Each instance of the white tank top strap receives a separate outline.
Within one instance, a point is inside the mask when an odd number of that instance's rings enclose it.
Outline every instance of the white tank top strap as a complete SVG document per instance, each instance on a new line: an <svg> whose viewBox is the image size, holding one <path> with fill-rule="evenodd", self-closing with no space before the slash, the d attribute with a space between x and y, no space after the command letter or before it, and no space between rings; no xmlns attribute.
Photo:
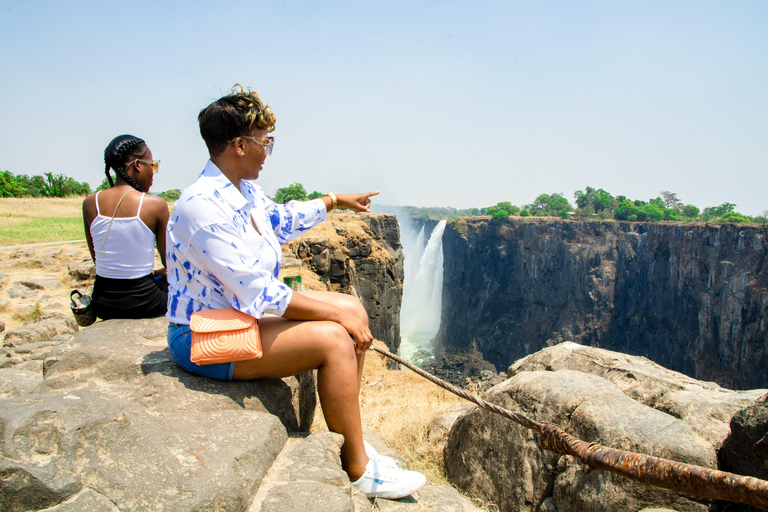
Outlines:
<svg viewBox="0 0 768 512"><path fill-rule="evenodd" d="M145 194L145 193L142 192L138 209L136 215L136 217L139 217Z"/></svg>
<svg viewBox="0 0 768 512"><path fill-rule="evenodd" d="M96 196L95 199L97 211L97 215L100 215L99 200L99 195L101 191L97 191L99 192L96 192Z"/></svg>

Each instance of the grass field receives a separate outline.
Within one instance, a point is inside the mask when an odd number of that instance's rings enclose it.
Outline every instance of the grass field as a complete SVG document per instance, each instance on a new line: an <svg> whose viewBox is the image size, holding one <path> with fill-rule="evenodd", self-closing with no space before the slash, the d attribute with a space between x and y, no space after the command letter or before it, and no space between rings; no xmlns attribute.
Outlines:
<svg viewBox="0 0 768 512"><path fill-rule="evenodd" d="M0 246L34 243L85 239L84 228L82 220L82 203L85 196L74 196L66 198L0 198ZM172 201L168 208L172 209Z"/></svg>
<svg viewBox="0 0 768 512"><path fill-rule="evenodd" d="M84 239L84 234L81 205L84 198L78 196L66 198L0 198L0 245L8 245L70 240Z"/></svg>
<svg viewBox="0 0 768 512"><path fill-rule="evenodd" d="M75 240L81 240L85 238L82 218L64 218L39 217L20 220L3 218L3 226L0 230L0 245L4 246L18 244L26 244L30 243Z"/></svg>

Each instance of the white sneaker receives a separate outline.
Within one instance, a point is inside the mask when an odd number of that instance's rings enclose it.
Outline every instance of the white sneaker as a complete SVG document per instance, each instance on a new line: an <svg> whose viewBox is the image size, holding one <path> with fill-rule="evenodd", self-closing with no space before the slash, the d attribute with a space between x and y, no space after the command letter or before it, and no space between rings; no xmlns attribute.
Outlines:
<svg viewBox="0 0 768 512"><path fill-rule="evenodd" d="M364 475L352 484L362 490L368 498L398 499L409 495L421 488L426 482L425 476L420 473L395 467L383 466L375 459L371 458L366 466Z"/></svg>
<svg viewBox="0 0 768 512"><path fill-rule="evenodd" d="M379 454L374 448L374 447L364 440L365 452L369 459L374 459L378 461L381 466L390 467L399 467L396 461L391 457Z"/></svg>

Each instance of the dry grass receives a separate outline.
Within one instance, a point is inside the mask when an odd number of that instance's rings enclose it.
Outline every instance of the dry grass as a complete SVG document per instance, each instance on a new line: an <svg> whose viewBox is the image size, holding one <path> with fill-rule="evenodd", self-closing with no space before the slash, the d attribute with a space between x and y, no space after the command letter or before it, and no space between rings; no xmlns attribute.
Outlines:
<svg viewBox="0 0 768 512"><path fill-rule="evenodd" d="M361 393L361 410L363 426L380 434L395 451L408 462L409 468L423 473L429 481L437 485L450 485L444 476L442 450L427 440L427 427L433 418L461 399L407 370L387 370L385 357L372 351L367 354ZM319 405L312 430L327 430ZM377 346L385 346L376 341Z"/></svg>
<svg viewBox="0 0 768 512"><path fill-rule="evenodd" d="M359 214L354 212L342 210L334 210L328 214L327 221L313 228L305 237L313 237L322 236L328 238L330 243L334 247L345 248L345 242L347 238L370 239L370 231L367 225L361 217L366 214ZM366 257L384 261L392 259L391 255L377 243L374 243L371 248L371 253ZM346 231L346 235L343 236L337 233L337 227ZM295 240L301 240L301 236Z"/></svg>
<svg viewBox="0 0 768 512"><path fill-rule="evenodd" d="M85 196L74 196L66 198L4 198L0 199L0 218L12 218L16 217L29 218L45 217L56 218L61 218L82 217L82 203Z"/></svg>
<svg viewBox="0 0 768 512"><path fill-rule="evenodd" d="M34 308L28 312L22 313L18 311L13 314L13 318L23 324L29 323L34 321L38 319L43 315L43 311L40 304L35 304Z"/></svg>

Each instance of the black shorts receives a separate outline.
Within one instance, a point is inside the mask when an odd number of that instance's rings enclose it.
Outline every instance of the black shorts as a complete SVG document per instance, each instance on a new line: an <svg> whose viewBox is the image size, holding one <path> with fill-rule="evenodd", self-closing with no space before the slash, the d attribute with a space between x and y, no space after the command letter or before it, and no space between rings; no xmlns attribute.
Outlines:
<svg viewBox="0 0 768 512"><path fill-rule="evenodd" d="M150 318L164 315L167 310L167 293L168 285L165 279L156 279L150 275L135 279L117 279L101 277L96 275L92 298L93 306L96 316L101 319Z"/></svg>

